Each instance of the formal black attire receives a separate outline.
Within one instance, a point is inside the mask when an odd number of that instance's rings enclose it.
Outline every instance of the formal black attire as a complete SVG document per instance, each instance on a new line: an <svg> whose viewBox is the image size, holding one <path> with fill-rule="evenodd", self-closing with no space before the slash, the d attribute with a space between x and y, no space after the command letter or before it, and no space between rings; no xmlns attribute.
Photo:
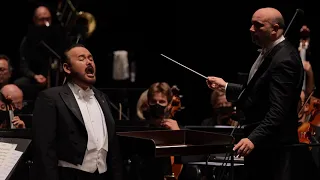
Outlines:
<svg viewBox="0 0 320 180"><path fill-rule="evenodd" d="M66 83L65 85L48 89L40 92L35 104L33 115L33 122L32 126L33 134L34 158L33 172L34 179L39 180L78 179L86 179L95 180L94 176L98 173L86 173L86 172L74 169L67 171L68 168L62 168L58 167L58 161L60 160L68 162L75 165L82 164L87 147L88 138L87 133L82 115L76 100L72 91ZM115 129L115 123L109 108L107 96L106 96L100 91L92 87L95 96L100 105L105 117L105 120L108 131L108 149L107 160L106 160L108 169L103 179L122 180L122 175L123 169L119 146Z"/></svg>
<svg viewBox="0 0 320 180"><path fill-rule="evenodd" d="M228 83L226 90L226 94L228 101L232 101L237 100L236 105L238 110L242 112L245 118L244 122L239 122L245 125L244 132L246 137L251 140L255 147L253 151L245 158L245 166L247 173L247 180L289 180L294 179L299 176L303 169L295 169L299 157L308 154L308 151L304 151L300 148L284 147L287 145L298 143L298 137L297 130L298 126L297 117L297 108L303 81L303 66L299 55L296 49L286 39L271 49L248 84L243 85ZM297 153L303 151L304 153Z"/></svg>

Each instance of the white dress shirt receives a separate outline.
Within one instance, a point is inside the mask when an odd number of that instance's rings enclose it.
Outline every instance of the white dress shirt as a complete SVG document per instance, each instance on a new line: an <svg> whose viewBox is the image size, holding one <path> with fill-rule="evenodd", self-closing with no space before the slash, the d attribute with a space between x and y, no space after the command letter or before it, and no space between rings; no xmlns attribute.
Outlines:
<svg viewBox="0 0 320 180"><path fill-rule="evenodd" d="M273 48L274 47L278 44L284 40L285 40L284 36L281 36L280 38L275 41L269 46L265 48L262 49L260 54L251 68L248 79L248 83L247 81L248 85L250 81L260 66L264 60L264 59Z"/></svg>
<svg viewBox="0 0 320 180"><path fill-rule="evenodd" d="M107 165L106 161L108 149L108 135L105 120L104 114L96 98L95 98L93 90L91 89L84 90L75 84L68 83L68 85L72 91L74 95L80 109L84 122L86 130L87 130L88 138L87 148L85 154L82 164L75 165L64 161L59 160L59 166L73 168L88 172L93 173L98 169L98 173L103 173L107 171Z"/></svg>

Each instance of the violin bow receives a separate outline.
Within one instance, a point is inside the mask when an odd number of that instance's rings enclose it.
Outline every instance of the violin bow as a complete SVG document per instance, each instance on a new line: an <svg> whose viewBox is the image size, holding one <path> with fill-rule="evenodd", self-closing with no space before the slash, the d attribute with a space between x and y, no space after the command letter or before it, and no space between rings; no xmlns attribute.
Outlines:
<svg viewBox="0 0 320 180"><path fill-rule="evenodd" d="M296 9L296 11L294 15L289 24L284 33L284 37L285 36L291 25L298 13L304 14L304 11L301 9Z"/></svg>
<svg viewBox="0 0 320 180"><path fill-rule="evenodd" d="M314 88L310 94L309 96L308 94L308 98L304 101L304 103L301 107L298 114L300 114L307 103L310 99L314 92L316 88Z"/></svg>

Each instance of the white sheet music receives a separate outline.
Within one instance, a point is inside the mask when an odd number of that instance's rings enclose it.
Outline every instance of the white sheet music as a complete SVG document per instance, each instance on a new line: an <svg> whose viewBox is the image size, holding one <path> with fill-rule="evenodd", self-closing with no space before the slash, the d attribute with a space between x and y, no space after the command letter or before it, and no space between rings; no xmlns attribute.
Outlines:
<svg viewBox="0 0 320 180"><path fill-rule="evenodd" d="M13 144L0 142L0 180L5 180L18 161L22 154L22 152L14 150L16 149L17 144Z"/></svg>

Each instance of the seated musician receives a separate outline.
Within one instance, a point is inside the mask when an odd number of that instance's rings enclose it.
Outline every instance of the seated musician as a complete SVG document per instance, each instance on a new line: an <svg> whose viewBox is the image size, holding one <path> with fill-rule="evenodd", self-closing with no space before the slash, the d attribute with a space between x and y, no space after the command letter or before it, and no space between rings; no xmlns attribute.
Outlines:
<svg viewBox="0 0 320 180"><path fill-rule="evenodd" d="M179 130L180 128L176 120L171 119L170 115L171 103L173 98L173 94L171 88L167 83L163 82L158 82L153 84L145 91L141 95L138 101L137 108L137 114L140 120L146 121L149 127L162 128L172 130ZM172 163L170 157L165 157L161 158L157 158L153 160L146 160L140 168L141 176L142 180L148 179L159 180L163 180L165 176L172 174Z"/></svg>
<svg viewBox="0 0 320 180"><path fill-rule="evenodd" d="M9 106L11 106L13 110L21 110L23 106L23 92L16 85L12 84L10 84L3 86L1 90L2 96L3 96L1 101L0 102L0 107L1 111L0 116L0 128L7 128L10 126L8 122L9 114L8 110ZM23 121L18 117L20 116L14 116L12 120L12 122L15 128L26 128L24 121Z"/></svg>
<svg viewBox="0 0 320 180"><path fill-rule="evenodd" d="M141 94L137 103L137 116L138 120L145 120L144 113L147 113L148 109L148 98L147 100L148 89L146 90Z"/></svg>
<svg viewBox="0 0 320 180"><path fill-rule="evenodd" d="M312 93L315 88L314 75L311 64L309 61L303 61L303 65L305 72L305 81L303 87L304 92L305 90L305 94L306 98Z"/></svg>
<svg viewBox="0 0 320 180"><path fill-rule="evenodd" d="M305 79L306 80L304 83L300 96L300 101L298 107L298 116L299 122L308 122L311 115L311 113L307 114L309 111L310 99L308 100L309 96L310 96L314 95L312 94L315 88L314 77L312 67L309 61L303 61L303 66L306 74ZM306 106L302 107L307 99L308 101L305 105Z"/></svg>
<svg viewBox="0 0 320 180"><path fill-rule="evenodd" d="M169 118L170 116L170 112L171 106L170 102L172 101L173 95L171 88L167 83L163 82L158 82L153 84L152 84L149 89L143 92L138 101L137 109L137 113L138 117L142 120L146 120L150 126L159 127L163 127L172 130L179 130L180 128L176 120Z"/></svg>
<svg viewBox="0 0 320 180"><path fill-rule="evenodd" d="M213 109L212 110L212 117L206 119L202 121L201 126L205 126L224 125L229 125L234 126L238 123L237 122L231 119L231 116L234 110L233 111L232 103L227 101L226 97L225 92L217 90L214 90L211 94L211 99L210 101Z"/></svg>
<svg viewBox="0 0 320 180"><path fill-rule="evenodd" d="M1 88L6 85L10 83L11 82L12 70L11 61L8 56L4 55L5 54L0 54L0 88Z"/></svg>

